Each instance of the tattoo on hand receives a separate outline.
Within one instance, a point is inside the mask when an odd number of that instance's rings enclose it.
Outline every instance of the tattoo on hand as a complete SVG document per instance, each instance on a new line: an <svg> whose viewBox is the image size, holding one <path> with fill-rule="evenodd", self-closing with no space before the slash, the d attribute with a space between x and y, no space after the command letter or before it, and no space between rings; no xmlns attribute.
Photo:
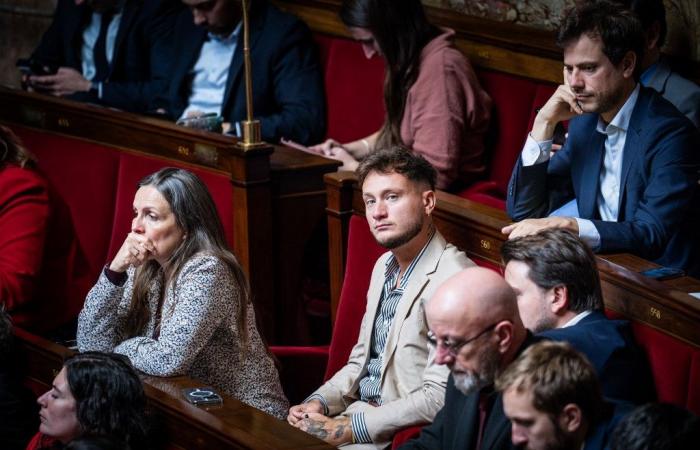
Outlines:
<svg viewBox="0 0 700 450"><path fill-rule="evenodd" d="M324 440L328 437L328 431L323 428L324 423L316 420L308 419L303 419L306 424L306 432Z"/></svg>
<svg viewBox="0 0 700 450"><path fill-rule="evenodd" d="M336 429L334 436L335 439L341 439L345 433L346 425L341 424L337 426Z"/></svg>

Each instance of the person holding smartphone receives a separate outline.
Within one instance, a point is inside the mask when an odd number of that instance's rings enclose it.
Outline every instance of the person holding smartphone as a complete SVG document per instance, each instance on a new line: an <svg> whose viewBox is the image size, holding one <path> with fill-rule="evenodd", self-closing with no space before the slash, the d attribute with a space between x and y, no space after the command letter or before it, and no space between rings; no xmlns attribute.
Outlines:
<svg viewBox="0 0 700 450"><path fill-rule="evenodd" d="M318 153L342 161L344 170L354 170L362 159L376 149L397 145L402 145L425 157L438 172L437 189L455 190L475 180L484 173L484 139L489 123L492 101L482 88L469 61L454 45L454 31L436 27L428 22L420 0L347 0L342 3L340 17L355 40L360 42L367 59L377 55L384 59L386 72L384 95L386 118L381 129L365 138L342 144L331 138L311 148Z"/></svg>
<svg viewBox="0 0 700 450"><path fill-rule="evenodd" d="M53 21L26 65L18 62L21 71L24 66L22 81L25 88L47 94L101 104L134 112L146 112L150 107L152 97L167 80L167 73L159 73L158 59L168 58L168 34L172 28L170 11L174 10L167 0L58 0Z"/></svg>

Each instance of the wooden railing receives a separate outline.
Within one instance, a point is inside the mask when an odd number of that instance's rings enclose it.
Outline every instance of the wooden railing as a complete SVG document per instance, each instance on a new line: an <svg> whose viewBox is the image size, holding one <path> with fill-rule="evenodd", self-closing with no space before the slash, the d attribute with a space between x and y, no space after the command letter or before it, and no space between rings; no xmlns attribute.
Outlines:
<svg viewBox="0 0 700 450"><path fill-rule="evenodd" d="M467 55L475 66L544 81L562 83L562 51L555 46L555 32L461 14L445 8L425 7L430 21L438 26L451 28L456 31L458 48ZM277 6L302 18L314 32L338 36L349 37L349 33L338 17L341 0L272 0ZM700 83L700 62L684 61L682 67L684 75Z"/></svg>
<svg viewBox="0 0 700 450"><path fill-rule="evenodd" d="M200 382L184 376L164 378L142 375L148 402L158 433L154 440L161 448L176 449L256 449L282 450L311 449L320 450L333 448L325 443L267 414L226 395L222 395L224 401L222 405L208 408L197 407L188 403L182 395L182 389L205 386ZM26 383L37 393L50 389L53 379L61 368L64 358L72 354L72 350L16 328L15 332L23 365Z"/></svg>
<svg viewBox="0 0 700 450"><path fill-rule="evenodd" d="M337 168L338 162L284 147L268 146L244 151L233 137L180 127L166 121L57 98L0 87L0 122L98 143L122 151L158 157L205 168L222 174L230 179L234 207L232 218L222 218L233 223L233 249L249 277L254 297L261 315L265 333L270 342L288 342L297 334L296 325L281 319L296 315L300 298L302 255L318 224L323 224L325 193L322 175ZM277 249L291 249L281 257Z"/></svg>
<svg viewBox="0 0 700 450"><path fill-rule="evenodd" d="M659 266L630 254L597 255L597 260L606 308L621 313L626 317L652 326L689 343L700 346L700 300L690 296L688 292L700 292L700 280L687 276L661 282L642 276L637 272ZM510 222L505 212L446 193L437 191L437 207L433 212L434 223L447 240L466 252L469 256L501 265L500 248L506 237L499 230ZM332 310L335 314L345 271L345 264L349 219L353 214L364 216L364 207L354 174L346 172L325 175L328 203L329 248Z"/></svg>

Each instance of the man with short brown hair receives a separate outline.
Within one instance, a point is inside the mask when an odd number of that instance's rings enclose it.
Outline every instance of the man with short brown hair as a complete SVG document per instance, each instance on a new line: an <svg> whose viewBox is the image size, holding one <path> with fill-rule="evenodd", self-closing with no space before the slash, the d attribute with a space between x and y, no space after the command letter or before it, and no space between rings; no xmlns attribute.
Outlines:
<svg viewBox="0 0 700 450"><path fill-rule="evenodd" d="M500 375L496 382L496 388L503 394L503 407L506 415L511 422L511 438L514 445L532 450L571 450L575 449L596 450L603 449L613 428L611 424L612 409L604 403L596 372L588 360L568 344L560 342L543 341L530 346Z"/></svg>

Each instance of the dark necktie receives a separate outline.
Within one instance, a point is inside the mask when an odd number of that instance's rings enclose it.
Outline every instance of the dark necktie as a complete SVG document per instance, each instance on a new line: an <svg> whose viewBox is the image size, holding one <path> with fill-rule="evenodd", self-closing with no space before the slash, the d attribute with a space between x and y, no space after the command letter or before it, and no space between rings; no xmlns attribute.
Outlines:
<svg viewBox="0 0 700 450"><path fill-rule="evenodd" d="M489 388L480 390L479 399L478 409L479 415L479 424L477 441L476 450L480 450L483 439L484 431L488 416L489 410L491 393L494 392Z"/></svg>
<svg viewBox="0 0 700 450"><path fill-rule="evenodd" d="M109 73L109 64L107 60L106 41L107 34L110 23L113 16L111 13L103 13L101 16L101 20L99 34L94 46L93 53L95 68L95 75L92 81L100 82L105 80Z"/></svg>

